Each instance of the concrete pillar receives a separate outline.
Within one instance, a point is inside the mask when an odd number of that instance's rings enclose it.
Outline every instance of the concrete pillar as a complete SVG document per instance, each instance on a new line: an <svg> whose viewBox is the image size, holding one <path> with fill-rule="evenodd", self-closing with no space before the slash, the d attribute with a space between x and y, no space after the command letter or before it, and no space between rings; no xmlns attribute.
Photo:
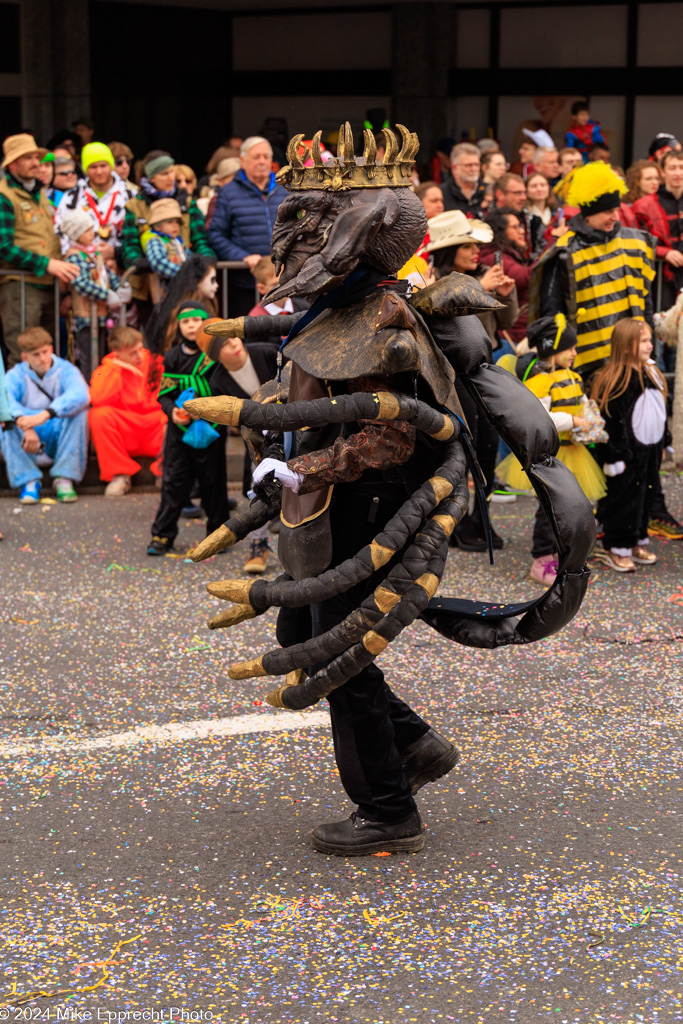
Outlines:
<svg viewBox="0 0 683 1024"><path fill-rule="evenodd" d="M75 118L90 113L90 65L89 10L88 0L60 0L59 4L51 0L21 0L21 32L23 99L23 123L43 142L59 129L69 127Z"/></svg>
<svg viewBox="0 0 683 1024"><path fill-rule="evenodd" d="M454 39L455 17L451 4L434 2L422 2L409 4L397 3L394 8L393 61L393 120L403 124L412 131L418 131L421 144L419 162L425 161L431 153L437 140L448 134L447 104L448 96L448 80Z"/></svg>

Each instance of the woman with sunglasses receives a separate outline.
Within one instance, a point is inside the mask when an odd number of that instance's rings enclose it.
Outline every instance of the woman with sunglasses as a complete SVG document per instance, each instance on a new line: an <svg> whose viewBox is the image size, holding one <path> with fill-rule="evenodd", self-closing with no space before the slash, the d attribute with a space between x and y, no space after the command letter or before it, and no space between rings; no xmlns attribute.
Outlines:
<svg viewBox="0 0 683 1024"><path fill-rule="evenodd" d="M114 158L115 171L125 184L127 189L132 195L136 195L140 189L131 179L134 157L132 150L124 143L115 141L108 144Z"/></svg>
<svg viewBox="0 0 683 1024"><path fill-rule="evenodd" d="M65 156L59 156L54 158L53 167L53 173L51 185L46 189L48 198L52 206L56 209L64 194L76 186L78 180L77 175L76 166L74 160Z"/></svg>

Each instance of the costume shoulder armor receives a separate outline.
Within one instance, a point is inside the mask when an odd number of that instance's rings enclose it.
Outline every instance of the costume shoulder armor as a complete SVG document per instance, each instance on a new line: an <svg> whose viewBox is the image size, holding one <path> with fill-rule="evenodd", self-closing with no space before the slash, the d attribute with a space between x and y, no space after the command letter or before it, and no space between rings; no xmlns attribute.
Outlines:
<svg viewBox="0 0 683 1024"><path fill-rule="evenodd" d="M474 314L503 308L505 307L485 291L476 279L459 273L453 272L435 283L414 293L409 300L410 304L422 314L428 316L449 318Z"/></svg>
<svg viewBox="0 0 683 1024"><path fill-rule="evenodd" d="M425 380L438 403L455 411L454 373L452 368L433 340L428 330L401 294L383 290L371 293L354 305L326 310L287 344L284 354L307 373L322 380L347 380L361 377L388 376L415 371Z"/></svg>

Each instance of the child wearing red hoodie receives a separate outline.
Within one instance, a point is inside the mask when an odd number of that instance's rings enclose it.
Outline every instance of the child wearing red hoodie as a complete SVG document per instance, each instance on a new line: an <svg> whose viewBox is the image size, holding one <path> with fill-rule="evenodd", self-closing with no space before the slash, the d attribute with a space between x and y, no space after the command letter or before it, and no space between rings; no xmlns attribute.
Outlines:
<svg viewBox="0 0 683 1024"><path fill-rule="evenodd" d="M131 488L131 477L141 469L134 457L148 456L156 459L161 451L167 417L157 401L160 373L160 357L152 355L143 345L141 332L129 327L119 326L112 331L109 341L110 352L94 372L91 380L89 422L91 438L97 455L101 479L108 482L104 493L107 498L123 497ZM154 462L151 467L155 475L160 475L160 468Z"/></svg>

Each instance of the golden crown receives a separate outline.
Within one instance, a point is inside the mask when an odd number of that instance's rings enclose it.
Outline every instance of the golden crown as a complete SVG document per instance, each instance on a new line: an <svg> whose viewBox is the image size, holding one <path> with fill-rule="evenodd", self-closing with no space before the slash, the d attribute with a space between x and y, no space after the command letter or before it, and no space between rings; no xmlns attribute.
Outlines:
<svg viewBox="0 0 683 1024"><path fill-rule="evenodd" d="M401 124L396 125L401 138L400 143L395 132L387 128L382 129L386 145L384 156L380 162L376 162L377 148L374 135L369 129L364 129L364 150L361 163L356 161L353 136L350 123L340 126L336 159L326 163L323 159L321 148L321 130L315 134L310 147L305 146L303 155L298 152L305 135L300 134L291 139L287 148L288 164L279 171L276 180L291 191L299 191L311 189L337 191L352 189L408 187L412 185L411 173L419 148L419 141L416 133L411 133ZM311 160L312 166L305 166L306 162Z"/></svg>

